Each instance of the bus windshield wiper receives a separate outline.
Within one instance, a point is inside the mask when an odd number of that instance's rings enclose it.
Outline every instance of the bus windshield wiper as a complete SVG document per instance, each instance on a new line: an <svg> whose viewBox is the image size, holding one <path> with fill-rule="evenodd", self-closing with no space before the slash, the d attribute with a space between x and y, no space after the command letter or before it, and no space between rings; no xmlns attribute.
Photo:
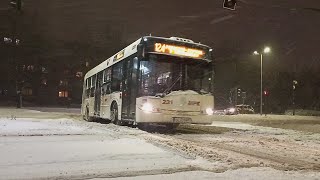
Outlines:
<svg viewBox="0 0 320 180"><path fill-rule="evenodd" d="M171 90L175 85L182 77L182 74L180 74L175 80L172 84L172 85L167 88L162 94L166 95L170 90L171 92Z"/></svg>

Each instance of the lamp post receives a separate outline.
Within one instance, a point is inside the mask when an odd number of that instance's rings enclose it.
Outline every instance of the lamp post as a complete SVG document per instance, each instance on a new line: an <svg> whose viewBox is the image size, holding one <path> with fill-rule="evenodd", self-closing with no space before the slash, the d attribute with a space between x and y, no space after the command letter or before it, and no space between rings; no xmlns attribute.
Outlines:
<svg viewBox="0 0 320 180"><path fill-rule="evenodd" d="M293 84L292 97L293 112L292 116L293 115L294 117L295 113L295 95L296 85L298 85L298 81L297 80L293 80Z"/></svg>
<svg viewBox="0 0 320 180"><path fill-rule="evenodd" d="M271 49L269 47L265 47L262 52L254 51L254 53L252 54L256 55L260 55L260 115L262 115L263 99L263 54L266 54L271 52Z"/></svg>

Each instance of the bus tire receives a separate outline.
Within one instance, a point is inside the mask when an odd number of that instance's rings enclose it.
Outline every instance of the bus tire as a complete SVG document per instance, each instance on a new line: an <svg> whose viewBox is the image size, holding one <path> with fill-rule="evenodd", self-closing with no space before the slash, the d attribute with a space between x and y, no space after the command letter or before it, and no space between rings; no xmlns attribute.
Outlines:
<svg viewBox="0 0 320 180"><path fill-rule="evenodd" d="M177 128L179 125L178 123L173 123L175 124L166 124L166 128L169 130L173 130Z"/></svg>
<svg viewBox="0 0 320 180"><path fill-rule="evenodd" d="M139 127L138 126L137 123L134 122L134 123L130 125L130 127L135 128Z"/></svg>
<svg viewBox="0 0 320 180"><path fill-rule="evenodd" d="M138 129L142 130L146 130L147 128L147 127L146 123L138 123L137 125Z"/></svg>

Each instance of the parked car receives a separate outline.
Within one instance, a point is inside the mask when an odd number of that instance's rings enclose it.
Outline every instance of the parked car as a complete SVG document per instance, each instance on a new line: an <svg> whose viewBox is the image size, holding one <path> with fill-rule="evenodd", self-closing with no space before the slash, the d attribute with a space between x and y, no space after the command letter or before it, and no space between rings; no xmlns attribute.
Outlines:
<svg viewBox="0 0 320 180"><path fill-rule="evenodd" d="M224 115L225 113L225 111L223 110L214 110L213 113L215 115Z"/></svg>
<svg viewBox="0 0 320 180"><path fill-rule="evenodd" d="M231 107L224 110L225 115L236 115L237 113L237 109L233 107Z"/></svg>
<svg viewBox="0 0 320 180"><path fill-rule="evenodd" d="M241 105L236 105L236 109L239 114L253 114L254 112L254 108L252 106L243 104L239 104Z"/></svg>

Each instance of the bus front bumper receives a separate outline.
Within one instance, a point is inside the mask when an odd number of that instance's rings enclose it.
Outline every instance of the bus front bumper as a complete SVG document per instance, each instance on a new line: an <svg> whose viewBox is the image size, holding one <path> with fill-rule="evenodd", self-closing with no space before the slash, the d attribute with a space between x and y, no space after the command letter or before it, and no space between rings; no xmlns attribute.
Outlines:
<svg viewBox="0 0 320 180"><path fill-rule="evenodd" d="M136 112L136 122L139 123L160 123L158 124L165 123L174 123L185 124L189 123L202 124L211 124L213 119L213 117L212 115L200 114L195 115L195 114L190 115L184 114L167 114L155 112L145 112L139 109Z"/></svg>

